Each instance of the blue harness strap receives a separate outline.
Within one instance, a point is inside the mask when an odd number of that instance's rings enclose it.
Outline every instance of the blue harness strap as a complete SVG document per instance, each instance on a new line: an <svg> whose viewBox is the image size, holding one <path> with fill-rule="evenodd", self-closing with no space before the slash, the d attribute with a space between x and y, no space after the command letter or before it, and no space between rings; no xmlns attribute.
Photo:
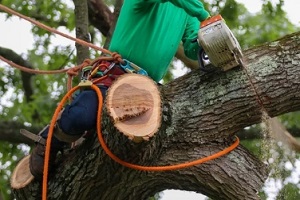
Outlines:
<svg viewBox="0 0 300 200"><path fill-rule="evenodd" d="M125 59L123 59L125 62L125 64L120 63L121 68L124 68L122 69L129 73L134 73L143 75L148 76L148 74L145 70L133 63Z"/></svg>

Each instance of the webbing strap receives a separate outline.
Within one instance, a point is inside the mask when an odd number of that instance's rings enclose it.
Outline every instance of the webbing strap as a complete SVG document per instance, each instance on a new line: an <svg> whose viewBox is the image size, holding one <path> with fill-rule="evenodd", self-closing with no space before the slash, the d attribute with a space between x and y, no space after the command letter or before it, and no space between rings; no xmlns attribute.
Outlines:
<svg viewBox="0 0 300 200"><path fill-rule="evenodd" d="M44 145L46 144L46 140L39 135L37 135L33 133L28 131L29 130L21 129L20 132L21 134L30 139L33 140L33 141L41 144Z"/></svg>

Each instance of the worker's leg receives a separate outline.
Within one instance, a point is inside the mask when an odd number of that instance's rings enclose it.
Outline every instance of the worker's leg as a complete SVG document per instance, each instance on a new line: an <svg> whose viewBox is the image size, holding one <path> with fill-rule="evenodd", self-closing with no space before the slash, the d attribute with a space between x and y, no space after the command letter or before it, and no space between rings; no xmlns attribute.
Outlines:
<svg viewBox="0 0 300 200"><path fill-rule="evenodd" d="M81 136L84 132L95 128L97 115L98 103L98 99L97 95L94 90L84 90L75 97L71 104L66 106L62 113L60 118L57 122L57 126L61 129L61 131L67 135L74 136ZM101 85L100 90L104 99L106 93L107 87ZM42 138L47 138L48 130L45 130L42 134Z"/></svg>
<svg viewBox="0 0 300 200"><path fill-rule="evenodd" d="M51 150L51 156L49 164L49 169L53 168L57 152L63 149L64 145L68 142L74 141L81 136L84 132L95 128L97 115L98 103L98 98L96 92L93 90L84 90L76 96L74 100L71 104L66 106L61 115L54 130L54 135L52 139ZM43 172L44 158L45 148L42 144L37 144L33 151L31 155L30 164L30 168L31 172L36 178L41 179ZM42 131L41 136L46 139L48 135L49 128L47 128ZM103 97L105 96L107 88L103 86L104 87L100 87Z"/></svg>
<svg viewBox="0 0 300 200"><path fill-rule="evenodd" d="M90 130L94 128L95 128L96 122L98 105L98 101L97 96L94 90L86 90L82 92L81 92L75 100L69 105L67 105L62 113L60 120L58 120L58 124L64 133L71 135L82 135L86 130ZM102 93L104 97L104 95L106 90L102 89Z"/></svg>

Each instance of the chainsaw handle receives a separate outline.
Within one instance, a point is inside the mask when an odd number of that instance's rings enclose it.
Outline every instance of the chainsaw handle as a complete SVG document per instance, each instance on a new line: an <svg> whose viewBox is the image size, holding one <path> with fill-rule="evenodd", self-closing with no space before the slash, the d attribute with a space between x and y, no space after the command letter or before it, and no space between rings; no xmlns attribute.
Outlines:
<svg viewBox="0 0 300 200"><path fill-rule="evenodd" d="M207 55L204 50L205 49L200 48L198 52L198 61L200 70L204 72L211 72L216 70L216 68L214 68L210 62L210 61Z"/></svg>
<svg viewBox="0 0 300 200"><path fill-rule="evenodd" d="M202 28L217 21L223 20L222 16L220 14L215 16L214 16L207 19L201 22L200 27L201 28Z"/></svg>

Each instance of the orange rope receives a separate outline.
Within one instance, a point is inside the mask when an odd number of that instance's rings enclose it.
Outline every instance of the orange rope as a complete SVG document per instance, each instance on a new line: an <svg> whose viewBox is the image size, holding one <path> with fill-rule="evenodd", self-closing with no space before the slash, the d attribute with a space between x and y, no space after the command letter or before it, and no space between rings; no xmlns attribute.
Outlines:
<svg viewBox="0 0 300 200"><path fill-rule="evenodd" d="M227 154L236 148L239 144L239 139L236 135L236 141L230 146L216 153L206 157L193 161L179 164L175 165L163 166L144 166L133 164L127 162L122 160L112 153L106 144L103 137L101 130L101 118L102 114L103 98L100 89L95 85L91 85L92 89L97 93L99 103L97 115L97 133L98 139L104 151L116 162L126 167L131 168L136 170L147 171L161 171L176 170L194 166L218 158ZM47 199L47 192L48 172L49 160L50 156L51 142L52 140L54 127L56 123L57 118L66 101L70 98L73 93L81 87L77 86L68 91L68 92L63 98L56 109L50 124L48 136L46 143L45 158L43 176L42 199L45 200Z"/></svg>
<svg viewBox="0 0 300 200"><path fill-rule="evenodd" d="M79 86L77 86L68 91L67 93L63 98L57 107L52 118L49 129L48 136L46 143L45 156L44 164L43 179L42 195L42 199L45 200L47 199L47 190L48 174L48 170L50 154L51 142L52 140L54 127L56 123L56 121L60 112L63 107L64 103L68 100L75 91L79 89Z"/></svg>
<svg viewBox="0 0 300 200"><path fill-rule="evenodd" d="M208 161L215 159L227 154L236 148L239 144L239 139L237 136L234 143L230 146L212 155L193 161L185 163L175 165L165 166L143 166L129 163L120 159L110 151L103 138L101 130L101 124L103 100L102 94L100 90L95 84L90 87L97 93L99 105L97 115L97 135L100 143L105 152L116 162L126 167L131 168L136 170L147 171L159 171L176 170L185 168L201 164ZM43 191L42 198L43 200L47 200L47 191L48 173L48 169L50 154L50 150L54 127L58 116L63 106L67 100L74 92L80 88L78 85L69 91L63 98L56 109L51 121L49 129L48 137L46 143L45 160L44 165L43 184L42 193Z"/></svg>
<svg viewBox="0 0 300 200"><path fill-rule="evenodd" d="M122 160L116 156L110 151L105 142L102 135L101 130L101 119L103 102L103 98L100 89L95 85L91 85L92 89L97 93L99 103L97 115L97 133L99 141L101 145L104 150L113 160L122 165L133 169L145 171L158 171L175 170L190 167L196 165L215 159L224 155L235 149L239 144L239 139L237 136L235 142L230 146L223 150L212 155L190 162L175 165L167 166L143 166L132 164ZM58 116L64 104L71 96L75 91L79 89L79 86L76 86L68 91L59 104L56 109L51 121L49 129L48 137L46 142L45 159L44 165L43 178L42 199L45 200L47 199L47 193L48 171L51 143L53 135L53 130ZM0 9L6 12L24 19L39 27L44 29L50 32L57 34L74 41L79 44L101 51L112 56L115 60L123 63L123 61L119 54L113 53L106 49L97 46L93 44L77 38L70 36L30 18L19 13L1 4L0 5ZM66 72L70 69L56 70L50 71L29 69L16 64L0 56L0 59L6 62L10 65L29 73L44 74L54 74L59 73ZM73 72L77 73L76 72L83 66L79 66L71 71L68 72L71 77Z"/></svg>
<svg viewBox="0 0 300 200"><path fill-rule="evenodd" d="M97 115L97 133L99 141L101 145L104 150L113 160L122 165L136 170L149 171L159 171L176 170L185 168L200 164L217 158L229 153L231 151L235 149L239 144L239 139L240 138L236 137L236 141L230 146L223 150L214 154L197 160L185 163L175 165L165 166L144 166L132 164L122 160L112 153L107 146L103 138L101 131L101 124L102 106L102 102L103 98L100 89L95 85L91 85L92 89L96 91L98 97L99 105Z"/></svg>

